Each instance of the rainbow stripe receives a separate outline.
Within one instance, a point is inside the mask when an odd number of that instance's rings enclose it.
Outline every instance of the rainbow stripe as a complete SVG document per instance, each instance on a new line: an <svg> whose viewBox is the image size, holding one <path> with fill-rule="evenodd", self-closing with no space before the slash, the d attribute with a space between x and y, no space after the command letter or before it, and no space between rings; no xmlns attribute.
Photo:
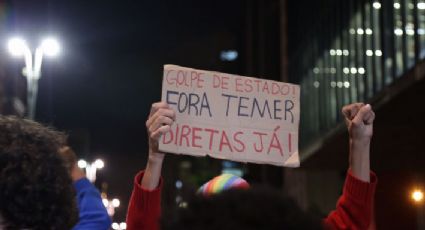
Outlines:
<svg viewBox="0 0 425 230"><path fill-rule="evenodd" d="M232 189L244 189L249 188L249 184L243 179L237 176L230 174L223 174L215 177L203 185L202 185L198 191L198 193L200 193L204 195L210 195L219 193L225 190Z"/></svg>

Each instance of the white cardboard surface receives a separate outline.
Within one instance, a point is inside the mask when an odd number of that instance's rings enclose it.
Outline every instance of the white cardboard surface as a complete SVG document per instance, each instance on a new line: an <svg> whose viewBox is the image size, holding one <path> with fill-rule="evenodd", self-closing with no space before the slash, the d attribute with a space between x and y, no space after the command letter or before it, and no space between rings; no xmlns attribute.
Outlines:
<svg viewBox="0 0 425 230"><path fill-rule="evenodd" d="M236 161L292 167L299 167L298 140L298 135L300 108L300 89L298 85L268 80L209 71L200 70L172 65L165 65L164 70L162 90L162 100L168 103L176 112L176 121L173 125L171 131L160 137L159 150L166 152L198 156L204 156L208 155L214 158Z"/></svg>

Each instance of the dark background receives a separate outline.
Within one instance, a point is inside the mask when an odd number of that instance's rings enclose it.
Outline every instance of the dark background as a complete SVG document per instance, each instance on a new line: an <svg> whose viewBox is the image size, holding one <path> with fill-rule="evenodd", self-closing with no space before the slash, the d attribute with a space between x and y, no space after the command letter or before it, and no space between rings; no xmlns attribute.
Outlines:
<svg viewBox="0 0 425 230"><path fill-rule="evenodd" d="M36 111L36 120L56 127L68 133L71 146L75 149L80 157L90 161L101 158L105 161L106 167L98 172L97 186L101 188L104 182L108 184L107 191L110 198L121 198L122 206L117 210L116 221L123 221L132 184L133 177L137 171L144 168L147 149L145 122L152 102L160 101L163 64L174 64L196 68L244 74L245 31L247 6L245 1L118 1L57 1L49 0L28 1L7 1L8 7L7 33L1 34L2 44L6 44L6 39L15 35L25 38L31 47L36 47L46 34L56 37L61 43L62 51L59 57L53 58L44 57ZM7 81L6 94L25 96L25 78L20 74L24 64L21 59L5 58L6 63ZM239 51L239 58L233 62L220 61L220 52L230 49ZM2 55L7 56L5 46L1 46Z"/></svg>
<svg viewBox="0 0 425 230"><path fill-rule="evenodd" d="M279 0L154 1L44 0L0 0L0 16L6 15L5 26L0 25L0 45L6 43L8 38L15 35L25 37L30 46L35 47L45 35L53 35L61 41L62 49L60 56L53 59L45 58L39 85L36 120L56 127L68 133L70 143L80 157L90 161L100 158L104 159L106 166L97 175L96 186L107 193L109 198L118 198L122 201L113 220L124 221L134 175L145 167L147 147L145 123L151 104L160 100L163 65L170 64L298 83L313 70L318 59L329 53L336 36L349 29L350 18L367 4L380 1L382 69L378 69L385 78L392 78L391 82L366 100L372 104L377 116L372 147L371 164L379 179L376 197L376 224L383 229L415 229L418 207L413 204L409 196L411 188L424 184L425 155L423 151L425 119L425 108L422 104L425 90L425 62L416 53L414 66L404 66L400 74L396 74L396 64L392 65L389 72L384 72L390 58L397 63L396 53L407 53L406 36L402 48L394 45L394 25L396 18L393 3L400 2L403 6L412 1L344 0L299 1ZM312 156L303 160L301 168L294 170L272 166L248 164L235 164L245 172L244 178L252 184L270 185L292 195L304 209L323 215L334 208L342 186L348 163L348 146L346 130L342 122L327 127L327 115L322 109L316 118L320 128L310 143L300 143L302 155L307 152ZM163 206L174 206L177 195L174 183L178 180L185 182L181 193L191 192L208 179L220 172L223 161L171 155L166 157L163 173L164 179ZM26 84L21 72L24 60L11 58L3 45L0 48L0 92L0 98L26 98ZM222 50L236 50L240 56L234 61L230 62L219 59ZM329 106L329 85L317 95L321 106ZM327 83L332 75L322 75L321 87ZM11 113L5 105L11 102L2 102L0 112ZM363 60L365 53L349 60ZM300 136L307 136L306 129L300 128ZM425 47L415 46L416 51ZM362 25L367 21L361 18Z"/></svg>

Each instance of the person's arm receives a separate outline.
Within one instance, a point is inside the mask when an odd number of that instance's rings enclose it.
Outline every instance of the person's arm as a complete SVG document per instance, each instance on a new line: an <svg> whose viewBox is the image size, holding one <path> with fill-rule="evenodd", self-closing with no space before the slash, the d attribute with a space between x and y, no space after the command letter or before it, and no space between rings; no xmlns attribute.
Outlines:
<svg viewBox="0 0 425 230"><path fill-rule="evenodd" d="M349 134L349 149L350 153L349 160L349 167L342 195L338 201L336 210L332 211L324 221L324 225L325 229L368 229L372 218L374 196L377 180L375 174L370 171L370 145L373 132L373 123L375 115L370 105L365 105L361 103L356 103L344 107L342 111L344 115Z"/></svg>
<svg viewBox="0 0 425 230"><path fill-rule="evenodd" d="M104 230L110 229L111 224L111 220L103 203L99 192L95 186L87 179L83 170L78 167L77 162L77 157L74 151L68 146L63 146L59 151L64 163L68 170L76 191L79 213L79 220L77 224L73 227L73 230L89 230L94 229L99 230L106 229Z"/></svg>
<svg viewBox="0 0 425 230"><path fill-rule="evenodd" d="M77 194L77 198L79 211L79 220L76 226L74 226L73 230L90 230L94 229L99 230L106 230L110 229L111 225L111 220L104 205L100 194L96 187L84 176L74 182L74 186L76 190Z"/></svg>
<svg viewBox="0 0 425 230"><path fill-rule="evenodd" d="M170 130L175 118L175 112L164 102L159 102L152 105L150 114L146 123L146 125L149 137L149 154L145 170L138 173L135 177L133 191L130 200L127 215L127 230L154 230L159 229L159 220L161 212L160 206L161 198L161 191L162 185L161 174L162 166L165 154L159 151L158 146L158 141L162 134L164 134Z"/></svg>
<svg viewBox="0 0 425 230"><path fill-rule="evenodd" d="M356 103L344 107L342 111L344 115L348 130L350 139L350 157L349 164L350 162L350 167L354 176L363 181L368 182L370 181L369 172L370 174L370 145L373 133L373 123L375 116L374 112L369 104L365 105L361 103Z"/></svg>

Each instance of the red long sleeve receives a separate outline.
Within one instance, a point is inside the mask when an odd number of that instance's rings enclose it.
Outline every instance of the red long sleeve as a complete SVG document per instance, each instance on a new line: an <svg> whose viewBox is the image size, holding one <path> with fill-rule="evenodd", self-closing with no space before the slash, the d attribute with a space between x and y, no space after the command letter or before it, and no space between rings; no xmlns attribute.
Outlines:
<svg viewBox="0 0 425 230"><path fill-rule="evenodd" d="M367 230L371 222L373 207L374 197L377 181L376 175L372 172L370 174L370 183L364 182L354 177L349 169L347 175L342 195L339 199L335 210L330 213L327 218L323 220L324 229L337 230L343 229L350 230Z"/></svg>
<svg viewBox="0 0 425 230"><path fill-rule="evenodd" d="M162 179L161 179L157 188L153 190L147 190L141 187L141 180L144 174L144 171L141 171L135 176L134 185L132 193L129 204L127 215L127 230L159 230L159 220L161 213L161 201Z"/></svg>
<svg viewBox="0 0 425 230"><path fill-rule="evenodd" d="M323 221L324 229L337 230L343 229L350 230L367 230L371 222L373 203L377 179L375 174L371 171L371 183L361 181L354 177L349 170L344 187L343 194L338 201L336 209L329 214ZM142 188L140 183L144 172L142 171L137 174L135 178L133 190L129 205L127 216L127 230L159 230L159 220L161 213L160 203L161 199L162 179L156 189L150 191Z"/></svg>

